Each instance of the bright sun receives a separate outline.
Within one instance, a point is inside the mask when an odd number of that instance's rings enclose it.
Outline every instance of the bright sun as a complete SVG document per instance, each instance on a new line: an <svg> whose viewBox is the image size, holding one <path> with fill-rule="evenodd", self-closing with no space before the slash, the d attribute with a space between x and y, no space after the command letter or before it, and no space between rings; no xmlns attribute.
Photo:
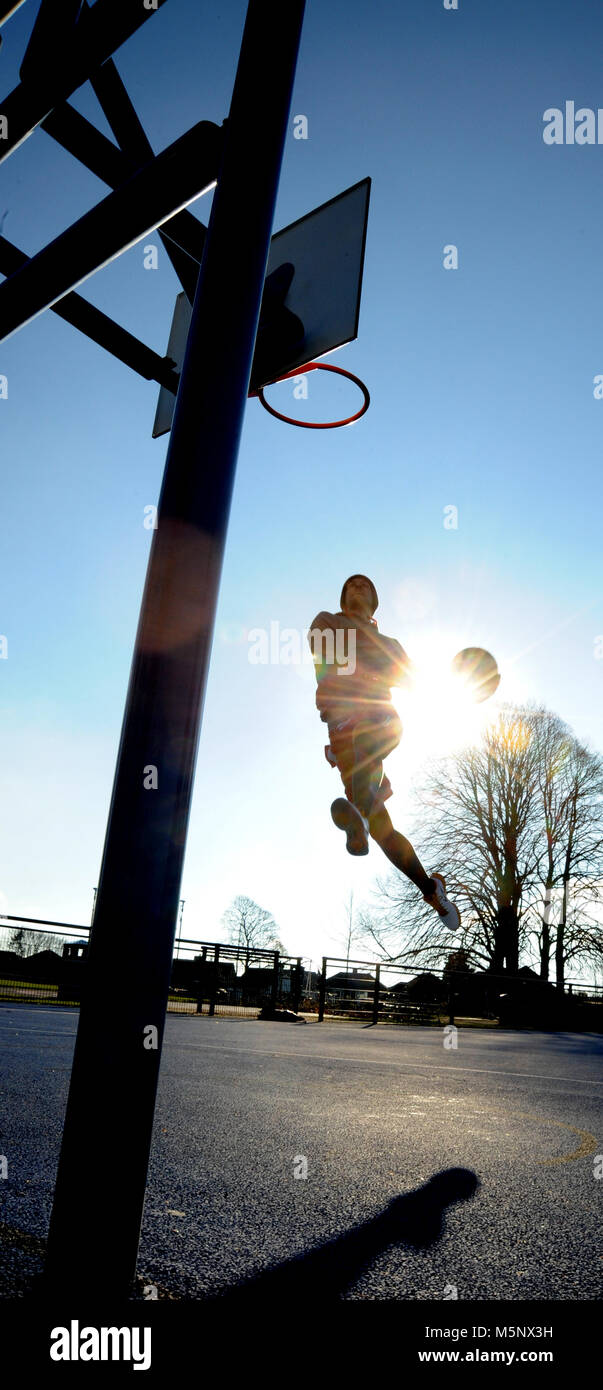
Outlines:
<svg viewBox="0 0 603 1390"><path fill-rule="evenodd" d="M440 645L431 641L427 651L413 651L416 676L412 690L405 691L403 720L406 743L418 760L432 756L446 756L467 745L477 743L485 726L496 716L495 698L476 703L463 681L451 671L451 658L443 658L436 654ZM398 696L401 707L403 700Z"/></svg>

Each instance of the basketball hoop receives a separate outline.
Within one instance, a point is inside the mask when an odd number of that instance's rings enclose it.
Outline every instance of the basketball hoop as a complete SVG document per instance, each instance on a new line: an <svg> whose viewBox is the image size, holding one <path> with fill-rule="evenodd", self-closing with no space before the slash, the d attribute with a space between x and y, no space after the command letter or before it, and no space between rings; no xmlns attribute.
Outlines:
<svg viewBox="0 0 603 1390"><path fill-rule="evenodd" d="M368 389L360 379L349 371L343 368L320 362L310 362L277 378L267 386L294 377L300 376L312 370L325 370L339 374L349 379L360 389L364 398L362 407L354 414L343 419L322 423L308 422L288 416L276 410L265 400L264 393L265 387L261 388L256 392L249 393L257 396L265 410L278 419L293 426L316 429L327 429L350 425L364 415L370 406L370 397Z"/></svg>

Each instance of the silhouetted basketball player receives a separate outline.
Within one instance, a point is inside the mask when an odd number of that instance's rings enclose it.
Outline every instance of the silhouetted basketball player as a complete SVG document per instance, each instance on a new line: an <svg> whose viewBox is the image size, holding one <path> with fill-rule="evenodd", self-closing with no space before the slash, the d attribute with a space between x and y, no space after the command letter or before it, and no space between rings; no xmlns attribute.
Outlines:
<svg viewBox="0 0 603 1390"><path fill-rule="evenodd" d="M348 853L363 856L369 852L369 836L378 843L392 864L410 879L453 931L460 923L459 909L446 898L444 877L439 873L427 875L408 839L395 829L384 803L392 794L391 785L383 770L383 759L399 744L403 728L391 701L391 688L412 682L413 665L398 641L380 634L373 615L379 605L374 583L364 575L353 575L344 584L340 599L341 611L335 614L323 610L314 619L308 638L315 662L317 681L316 704L329 732L329 743L325 749L328 762L339 769L347 794L332 803L331 814L336 826L345 831Z"/></svg>

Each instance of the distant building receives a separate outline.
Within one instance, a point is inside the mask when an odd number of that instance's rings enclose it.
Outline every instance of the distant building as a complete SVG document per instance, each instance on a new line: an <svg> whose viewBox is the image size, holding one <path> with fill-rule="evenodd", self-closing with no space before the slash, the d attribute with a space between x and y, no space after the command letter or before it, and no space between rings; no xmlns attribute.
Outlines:
<svg viewBox="0 0 603 1390"><path fill-rule="evenodd" d="M401 981L392 987L392 992L396 998L427 1003L438 1002L445 998L447 987L439 978L431 972L426 971L421 973L408 982Z"/></svg>
<svg viewBox="0 0 603 1390"><path fill-rule="evenodd" d="M375 975L354 969L350 972L340 972L326 979L326 994L347 997L353 996L357 1001L370 1001L374 998L375 984ZM380 983L379 988L379 995L387 997L390 991Z"/></svg>
<svg viewBox="0 0 603 1390"><path fill-rule="evenodd" d="M51 950L41 950L25 958L22 965L23 974L35 981L56 982L60 978L62 969L62 960L58 953Z"/></svg>
<svg viewBox="0 0 603 1390"><path fill-rule="evenodd" d="M273 990L274 972L272 967L248 967L240 978L238 982L244 994L269 993ZM295 990L296 978L296 967L289 964L279 967L278 988L279 995L293 994ZM304 972L301 973L301 990L304 991Z"/></svg>
<svg viewBox="0 0 603 1390"><path fill-rule="evenodd" d="M82 939L80 940L70 941L65 943L62 950L62 959L77 960L85 959L88 951L88 944L87 940Z"/></svg>
<svg viewBox="0 0 603 1390"><path fill-rule="evenodd" d="M4 976L20 975L23 962L23 958L13 951L2 950L0 953L0 970Z"/></svg>

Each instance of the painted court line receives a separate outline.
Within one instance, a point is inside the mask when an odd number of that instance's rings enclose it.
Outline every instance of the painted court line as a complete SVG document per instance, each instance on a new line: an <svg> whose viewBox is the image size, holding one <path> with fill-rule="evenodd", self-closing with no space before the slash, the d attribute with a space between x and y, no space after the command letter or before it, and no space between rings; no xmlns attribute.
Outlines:
<svg viewBox="0 0 603 1390"><path fill-rule="evenodd" d="M408 1061L395 1061L384 1058L365 1058L306 1052L292 1052L270 1049L253 1049L245 1048L247 1056L261 1055L279 1057L305 1058L318 1060L347 1062L362 1065L372 1065L395 1067L402 1070L415 1069L466 1074L479 1074L563 1082L597 1086L603 1086L603 1080L585 1079L572 1076L557 1076L549 1074L530 1073L490 1068L476 1068L457 1066L450 1063L445 1066L433 1062L422 1064ZM214 1044L172 1043L167 1046L181 1050L215 1050L239 1055L242 1049ZM75 1037L75 1031L66 1032L62 1030L36 1029L23 1030L22 1035L28 1037L34 1034L48 1036Z"/></svg>
<svg viewBox="0 0 603 1390"><path fill-rule="evenodd" d="M572 1076L553 1076L549 1074L524 1073L500 1069L460 1067L449 1064L444 1067L434 1062L423 1064L411 1062L383 1059L340 1056L310 1052L298 1052L276 1051L272 1049L251 1049L245 1048L247 1057L258 1055L290 1057L296 1058L301 1057L329 1061L340 1061L362 1065L369 1064L394 1067L404 1070L409 1068L433 1071L476 1074L491 1074L531 1079L602 1086L603 1080L599 1081L579 1078ZM214 1050L239 1054L242 1049L214 1044L195 1044L171 1043L174 1049L185 1050Z"/></svg>

